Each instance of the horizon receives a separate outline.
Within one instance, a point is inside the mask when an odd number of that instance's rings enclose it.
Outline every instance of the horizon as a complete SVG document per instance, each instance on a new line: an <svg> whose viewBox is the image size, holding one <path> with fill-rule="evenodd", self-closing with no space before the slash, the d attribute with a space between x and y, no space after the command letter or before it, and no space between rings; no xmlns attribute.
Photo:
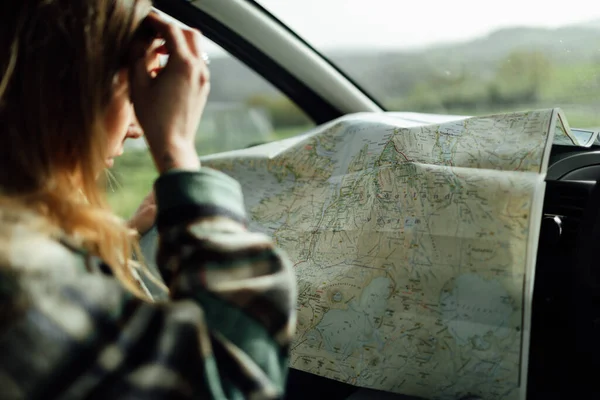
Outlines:
<svg viewBox="0 0 600 400"><path fill-rule="evenodd" d="M468 42L502 29L526 27L535 28L558 28L575 25L590 25L596 22L600 30L600 10L591 13L586 0L571 0L568 7L549 7L549 1L533 0L506 0L494 7L475 0L456 0L449 2L427 0L411 4L390 0L315 0L256 0L260 4L321 52L363 49L382 50L422 50L432 46ZM318 13L321 17L313 18Z"/></svg>
<svg viewBox="0 0 600 400"><path fill-rule="evenodd" d="M365 47L355 46L351 47L343 45L339 47L320 47L311 42L307 37L303 36L301 32L295 31L301 38L305 40L318 51L326 55L333 54L340 54L359 53L363 54L379 52L416 53L446 46L453 46L468 43L488 37L502 31L517 29L546 29L553 31L568 28L580 27L600 30L600 17L596 18L592 17L582 21L552 26L539 26L519 24L501 26L490 30L482 34L464 39L460 39L427 43L421 46L410 47L364 46ZM207 38L206 47L206 51L214 58L219 58L228 55L222 48Z"/></svg>

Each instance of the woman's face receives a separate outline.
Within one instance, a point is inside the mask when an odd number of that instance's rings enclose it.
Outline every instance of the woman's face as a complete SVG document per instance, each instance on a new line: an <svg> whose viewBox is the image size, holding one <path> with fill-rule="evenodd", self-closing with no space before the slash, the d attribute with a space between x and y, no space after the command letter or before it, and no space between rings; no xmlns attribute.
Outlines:
<svg viewBox="0 0 600 400"><path fill-rule="evenodd" d="M107 153L105 157L105 163L108 168L114 166L114 159L123 154L125 140L132 138L138 138L143 135L143 131L137 120L130 97L129 78L129 71L126 67L119 71L115 79L115 83L114 93L111 101L107 108L105 122L106 130L108 135L107 142ZM160 61L158 52L148 60L148 73L152 75L156 73L160 66ZM159 45L158 44L151 46L156 49Z"/></svg>
<svg viewBox="0 0 600 400"><path fill-rule="evenodd" d="M119 73L115 80L116 88L112 100L108 106L105 123L108 136L107 151L105 158L105 163L108 168L114 166L114 158L123 154L124 148L124 142L129 138L139 138L143 133L136 119L133 105L131 102L129 92L129 74L127 69L123 69Z"/></svg>

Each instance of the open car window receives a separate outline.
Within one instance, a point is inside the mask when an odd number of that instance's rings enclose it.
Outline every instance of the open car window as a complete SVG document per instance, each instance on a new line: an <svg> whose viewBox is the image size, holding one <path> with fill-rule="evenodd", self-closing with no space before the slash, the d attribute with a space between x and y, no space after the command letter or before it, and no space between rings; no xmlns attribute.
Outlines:
<svg viewBox="0 0 600 400"><path fill-rule="evenodd" d="M263 78L209 39L205 39L205 49L210 58L211 82L211 91L196 139L196 148L200 156L245 148L289 137L310 129L315 124L295 104ZM115 166L109 173L108 199L115 212L127 219L139 205L144 196L148 194L157 175L156 171L144 139L135 140L128 140L125 144L125 153L115 161Z"/></svg>
<svg viewBox="0 0 600 400"><path fill-rule="evenodd" d="M508 0L491 9L488 3L465 0L446 2L428 0L410 3L385 0L286 0L256 0L264 7L338 66L388 110L467 115L480 115L521 110L561 107L575 128L595 128L600 126L600 115L597 111L600 103L600 9L592 7L586 0L572 0L567 7L553 7L550 2L537 0Z"/></svg>

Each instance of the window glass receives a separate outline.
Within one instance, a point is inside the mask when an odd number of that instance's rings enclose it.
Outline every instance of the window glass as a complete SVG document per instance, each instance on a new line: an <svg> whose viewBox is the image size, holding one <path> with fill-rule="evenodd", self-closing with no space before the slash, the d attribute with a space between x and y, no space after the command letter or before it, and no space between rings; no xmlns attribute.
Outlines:
<svg viewBox="0 0 600 400"><path fill-rule="evenodd" d="M506 0L494 3L471 0L440 1L428 0L411 2L384 0L259 0L257 1L337 65L385 107L390 110L470 115L553 107L560 107L565 111L572 126L582 128L600 128L600 8L587 0L571 0L566 7L559 7L547 0Z"/></svg>
<svg viewBox="0 0 600 400"><path fill-rule="evenodd" d="M310 129L314 124L298 107L279 91L260 76L212 42L206 40L205 48L210 58L211 82L211 93L197 134L196 147L199 154L204 155L245 148L255 145L289 137ZM108 200L113 208L121 217L128 218L136 209L142 200L150 191L157 174L143 137L137 140L128 140L125 144L125 153L115 161L115 165L109 172Z"/></svg>

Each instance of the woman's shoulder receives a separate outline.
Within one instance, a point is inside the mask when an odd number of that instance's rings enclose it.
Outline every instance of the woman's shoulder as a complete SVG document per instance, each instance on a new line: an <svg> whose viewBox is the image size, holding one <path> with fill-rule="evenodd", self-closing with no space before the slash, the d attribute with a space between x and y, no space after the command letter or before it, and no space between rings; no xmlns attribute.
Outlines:
<svg viewBox="0 0 600 400"><path fill-rule="evenodd" d="M0 274L7 271L33 274L55 270L58 273L64 273L69 270L75 271L85 267L86 255L74 241L62 233L60 229L54 226L42 216L32 212L0 206Z"/></svg>
<svg viewBox="0 0 600 400"><path fill-rule="evenodd" d="M42 297L58 287L60 282L74 278L87 268L88 259L83 252L77 250L76 246L71 246L66 243L59 231L40 216L30 212L12 209L0 206L0 300L3 304L0 308L0 332L20 319L31 305L37 302L43 301Z"/></svg>

